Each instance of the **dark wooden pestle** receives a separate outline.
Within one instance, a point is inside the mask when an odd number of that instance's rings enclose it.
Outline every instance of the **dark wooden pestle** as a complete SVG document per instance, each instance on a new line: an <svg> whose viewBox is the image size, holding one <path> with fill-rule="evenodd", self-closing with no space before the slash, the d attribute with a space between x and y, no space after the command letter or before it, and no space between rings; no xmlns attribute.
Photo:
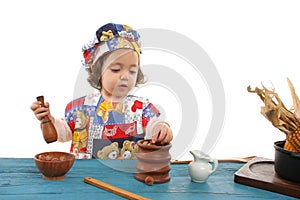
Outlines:
<svg viewBox="0 0 300 200"><path fill-rule="evenodd" d="M41 125L43 136L45 140L47 143L51 143L57 141L57 133L55 128L53 124L48 116L45 116L42 120ZM44 107L44 96L38 96L36 99L41 102L41 106Z"/></svg>

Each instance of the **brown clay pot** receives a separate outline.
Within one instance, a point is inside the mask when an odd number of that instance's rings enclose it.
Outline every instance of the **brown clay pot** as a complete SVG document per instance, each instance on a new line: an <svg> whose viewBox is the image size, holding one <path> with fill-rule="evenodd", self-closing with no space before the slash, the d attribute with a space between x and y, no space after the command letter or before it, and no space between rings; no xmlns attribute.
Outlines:
<svg viewBox="0 0 300 200"><path fill-rule="evenodd" d="M164 183L170 181L170 177L169 172L171 168L170 164L171 156L169 152L171 145L170 143L166 145L161 145L152 144L150 140L141 140L137 142L138 146L138 153L136 154L138 162L137 161L136 168L137 170L135 174L135 179L136 179L149 185L160 183Z"/></svg>

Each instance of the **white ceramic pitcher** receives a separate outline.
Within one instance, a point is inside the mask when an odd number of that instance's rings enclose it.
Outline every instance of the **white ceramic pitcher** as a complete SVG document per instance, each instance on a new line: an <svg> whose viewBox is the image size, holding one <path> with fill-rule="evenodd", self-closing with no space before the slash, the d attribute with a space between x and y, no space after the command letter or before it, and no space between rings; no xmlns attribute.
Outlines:
<svg viewBox="0 0 300 200"><path fill-rule="evenodd" d="M189 152L193 155L194 159L193 161L189 163L188 167L188 171L192 181L201 183L206 181L210 175L216 171L218 166L218 160L212 158L208 155L199 150L193 150ZM212 166L210 163L213 163L213 168Z"/></svg>

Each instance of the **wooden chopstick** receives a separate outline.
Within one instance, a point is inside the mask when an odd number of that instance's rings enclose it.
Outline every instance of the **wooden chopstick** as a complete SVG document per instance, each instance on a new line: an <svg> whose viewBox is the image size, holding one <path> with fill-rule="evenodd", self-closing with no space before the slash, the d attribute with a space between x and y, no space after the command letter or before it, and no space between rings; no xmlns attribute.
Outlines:
<svg viewBox="0 0 300 200"><path fill-rule="evenodd" d="M248 156L250 157L238 158L232 158L218 159L218 162L230 162L245 163L256 157L257 156ZM193 160L171 160L171 164L188 164Z"/></svg>
<svg viewBox="0 0 300 200"><path fill-rule="evenodd" d="M191 160L171 160L171 164L188 164L193 161Z"/></svg>
<svg viewBox="0 0 300 200"><path fill-rule="evenodd" d="M110 192L126 198L132 200L149 200L151 199L135 194L120 188L114 186L104 182L98 180L90 177L85 177L84 180L84 182L100 188Z"/></svg>

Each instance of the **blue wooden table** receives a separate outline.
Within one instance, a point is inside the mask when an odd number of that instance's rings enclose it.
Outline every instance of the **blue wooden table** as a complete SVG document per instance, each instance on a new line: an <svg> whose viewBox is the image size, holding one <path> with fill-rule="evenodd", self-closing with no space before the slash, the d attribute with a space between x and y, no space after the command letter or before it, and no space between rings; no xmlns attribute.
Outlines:
<svg viewBox="0 0 300 200"><path fill-rule="evenodd" d="M102 181L145 197L153 199L237 199L297 199L288 196L239 184L234 182L234 173L241 168L244 164L238 163L220 163L217 171L211 175L206 183L197 183L191 182L188 173L186 164L181 164L171 165L172 169L170 172L171 178L171 182L149 186L134 179L134 174L125 171L130 171L130 168L135 165L135 161L121 160L114 161L113 167L109 161L100 161L95 159L87 160L76 160L73 166L64 179L57 181L48 181L43 179L41 174L36 167L33 159L27 158L0 158L0 199L30 199L34 200L39 199L70 199L74 200L79 199L125 199L121 197L86 183L82 180L88 176ZM118 170L114 166L121 166Z"/></svg>

